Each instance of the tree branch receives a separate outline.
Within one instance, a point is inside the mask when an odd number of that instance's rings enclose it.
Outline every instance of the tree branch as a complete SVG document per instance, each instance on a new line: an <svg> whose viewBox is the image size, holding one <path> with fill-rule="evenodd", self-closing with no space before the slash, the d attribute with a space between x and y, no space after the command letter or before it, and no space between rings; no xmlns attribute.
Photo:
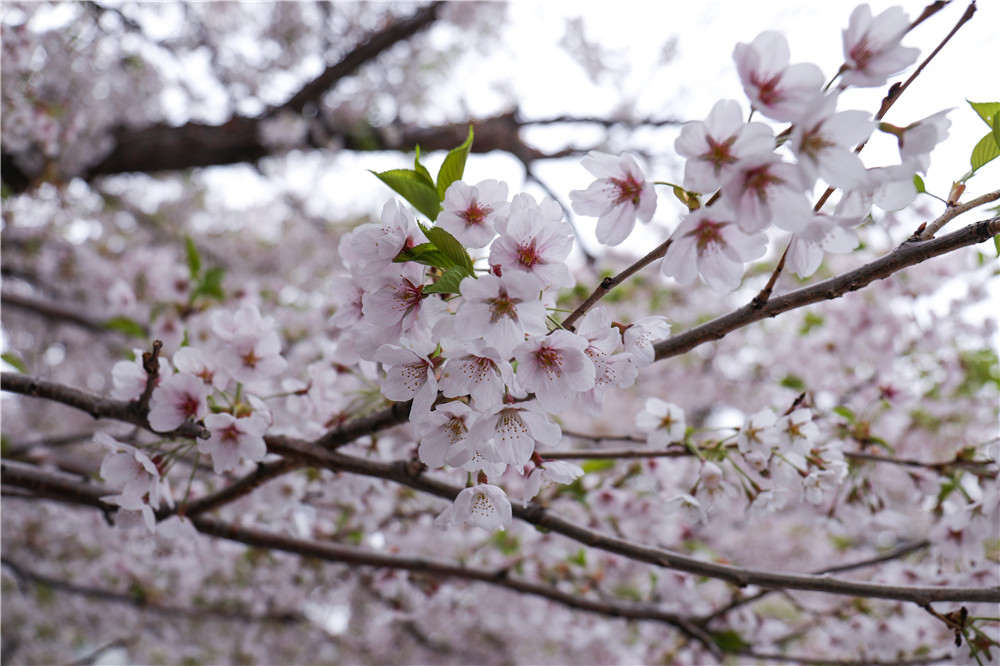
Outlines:
<svg viewBox="0 0 1000 666"><path fill-rule="evenodd" d="M188 607L157 604L140 595L78 585L34 572L21 564L4 557L1 562L19 581L47 587L57 591L86 597L106 602L133 606L142 610L164 615L226 620L244 622L275 623L297 623L307 621L299 612L272 613L257 615L243 612L224 607Z"/></svg>
<svg viewBox="0 0 1000 666"><path fill-rule="evenodd" d="M917 242L907 241L890 253L870 263L836 277L773 298L759 309L752 303L725 315L654 345L656 361L685 353L707 342L721 339L731 332L751 323L814 303L839 297L851 291L859 290L876 280L883 279L903 269L944 254L991 239L1000 233L1000 215L971 225L943 237Z"/></svg>
<svg viewBox="0 0 1000 666"><path fill-rule="evenodd" d="M444 3L439 1L422 7L407 19L395 21L385 28L371 35L338 62L328 68L317 77L305 85L291 98L280 106L269 111L267 115L273 115L282 111L301 113L307 104L318 104L325 93L333 88L339 81L355 72L364 64L374 59L393 46L408 39L429 26L436 20Z"/></svg>
<svg viewBox="0 0 1000 666"><path fill-rule="evenodd" d="M585 545L665 568L728 581L740 587L751 585L775 589L795 589L843 595L911 601L919 604L939 601L1000 602L1000 588L973 588L918 586L893 586L804 574L788 574L707 562L662 549L603 534L567 520L536 503L524 507L513 506L513 515L531 524L564 535ZM268 450L316 467L385 479L452 501L462 488L424 476L424 465L416 461L379 462L337 453L321 447L322 437L315 445L282 435L265 437ZM67 395L66 403L92 413L101 412L93 405L112 402L46 382L43 387L47 393ZM32 387L39 381L17 375L8 380L9 373L2 373L3 387L7 391L9 386ZM84 483L81 488L70 484L63 493L80 492L96 506L103 506ZM388 418L399 404L408 407L407 403L400 403L380 413L385 424L395 420ZM4 479L13 465L24 466L4 461ZM39 393L22 392L33 396Z"/></svg>

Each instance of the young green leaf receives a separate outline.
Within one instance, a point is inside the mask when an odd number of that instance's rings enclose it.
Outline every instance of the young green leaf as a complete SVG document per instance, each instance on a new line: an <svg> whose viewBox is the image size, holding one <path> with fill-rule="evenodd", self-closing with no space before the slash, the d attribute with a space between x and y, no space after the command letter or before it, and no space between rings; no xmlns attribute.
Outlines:
<svg viewBox="0 0 1000 666"><path fill-rule="evenodd" d="M1000 110L1000 102L992 102L980 103L972 102L967 100L971 107L990 128L994 127L994 119L997 111Z"/></svg>
<svg viewBox="0 0 1000 666"><path fill-rule="evenodd" d="M225 269L218 267L214 267L207 270L203 278L194 290L192 294L192 300L200 296L206 296L221 301L225 299L225 295L222 284L225 274Z"/></svg>
<svg viewBox="0 0 1000 666"><path fill-rule="evenodd" d="M914 180L913 180L917 193L926 193L925 185L920 175L918 174L914 174Z"/></svg>
<svg viewBox="0 0 1000 666"><path fill-rule="evenodd" d="M108 330L120 332L133 337L140 338L145 338L147 334L145 330L140 324L129 318L124 316L116 316L109 319L103 323L103 327Z"/></svg>
<svg viewBox="0 0 1000 666"><path fill-rule="evenodd" d="M456 266L443 271L444 272L434 284L423 288L422 292L425 294L430 293L460 293L460 287L461 283L468 275L462 267Z"/></svg>
<svg viewBox="0 0 1000 666"><path fill-rule="evenodd" d="M448 232L438 227L425 229L425 233L430 241L446 256L453 262L453 265L461 267L465 270L467 275L473 275L473 263L471 258L463 245Z"/></svg>
<svg viewBox="0 0 1000 666"><path fill-rule="evenodd" d="M421 213L433 221L441 209L441 203L433 183L428 177L418 171L407 169L396 169L378 173L380 172L370 171L378 178L403 197Z"/></svg>
<svg viewBox="0 0 1000 666"><path fill-rule="evenodd" d="M1000 147L1000 113L996 113L998 114L994 114L993 121L992 132L994 139L995 143Z"/></svg>
<svg viewBox="0 0 1000 666"><path fill-rule="evenodd" d="M414 168L415 171L426 179L429 183L433 184L433 180L428 170L420 162L420 148L418 144L415 149Z"/></svg>
<svg viewBox="0 0 1000 666"><path fill-rule="evenodd" d="M473 136L473 129L470 124L468 137L463 144L448 153L438 173L437 186L438 195L442 202L449 186L454 182L462 178L467 158L472 146Z"/></svg>
<svg viewBox="0 0 1000 666"><path fill-rule="evenodd" d="M970 163L974 172L1000 155L1000 149L992 131L978 141L971 154Z"/></svg>
<svg viewBox="0 0 1000 666"><path fill-rule="evenodd" d="M191 236L185 234L184 238L188 265L191 277L194 278L199 275L201 264L201 258L196 246Z"/></svg>
<svg viewBox="0 0 1000 666"><path fill-rule="evenodd" d="M25 364L19 355L12 352L4 352L0 357L4 361L22 373L26 373L27 371Z"/></svg>
<svg viewBox="0 0 1000 666"><path fill-rule="evenodd" d="M451 260L432 243L425 243L402 251L394 259L396 263L411 261L424 265L435 267L444 270L451 268L455 265Z"/></svg>

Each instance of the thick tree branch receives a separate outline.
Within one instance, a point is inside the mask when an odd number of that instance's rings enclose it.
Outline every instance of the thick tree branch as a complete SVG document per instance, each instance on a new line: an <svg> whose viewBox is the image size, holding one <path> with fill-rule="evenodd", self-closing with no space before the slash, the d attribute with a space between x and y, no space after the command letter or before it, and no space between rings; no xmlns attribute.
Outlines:
<svg viewBox="0 0 1000 666"><path fill-rule="evenodd" d="M418 557L414 558L366 551L356 548L289 537L284 535L236 525L205 516L188 516L192 524L202 533L255 547L286 552L329 562L410 571L441 578L454 578L482 582L531 596L545 598L565 606L612 617L663 622L675 627L717 654L717 649L704 631L680 615L663 611L650 604L636 604L589 599L548 586L511 577L509 568L483 569ZM68 499L75 498L79 504L107 509L113 508L100 502L99 497L111 494L110 490L91 484L64 481L43 470L27 465L2 463L2 483L27 488L47 497L58 494Z"/></svg>
<svg viewBox="0 0 1000 666"><path fill-rule="evenodd" d="M1000 588L950 588L927 586L893 586L804 574L792 574L750 569L704 561L662 549L603 534L563 518L537 503L533 503L524 508L513 506L513 516L542 528L559 533L585 545L621 555L631 559L697 575L725 580L741 587L752 585L774 589L797 589L843 595L890 599L920 603L938 601L1000 602ZM313 466L387 479L450 500L454 499L462 488L423 476L423 465L417 462L382 463L305 446L289 438L267 438L269 450L309 461Z"/></svg>
<svg viewBox="0 0 1000 666"><path fill-rule="evenodd" d="M1000 233L1000 216L978 222L945 236L925 241L907 241L892 252L870 263L836 277L772 298L762 307L756 307L753 303L654 345L656 361L685 353L704 343L721 339L731 332L751 323L814 303L837 298L849 292L858 290L877 280L886 278L903 269L961 248L987 241Z"/></svg>
<svg viewBox="0 0 1000 666"><path fill-rule="evenodd" d="M47 320L57 323L65 323L77 326L93 332L102 333L112 332L131 337L119 330L107 326L105 321L97 320L71 307L7 291L3 291L0 295L0 301L4 305L18 309L38 315Z"/></svg>
<svg viewBox="0 0 1000 666"><path fill-rule="evenodd" d="M378 32L371 35L337 63L329 67L317 77L305 85L291 98L279 107L270 111L269 115L283 111L301 113L307 104L318 104L324 94L335 86L339 81L355 72L363 65L397 44L403 42L432 24L438 17L444 2L434 2L419 9L409 18L394 22Z"/></svg>
<svg viewBox="0 0 1000 666"><path fill-rule="evenodd" d="M1 562L15 577L19 582L43 586L56 591L82 596L105 602L133 606L144 611L163 615L218 620L226 620L242 622L275 623L287 624L305 622L306 618L298 612L271 613L259 615L244 612L225 607L188 607L158 604L141 595L78 585L35 572L21 564L4 557Z"/></svg>
<svg viewBox="0 0 1000 666"><path fill-rule="evenodd" d="M791 574L751 569L709 562L597 532L561 517L536 502L524 508L515 505L513 512L516 517L539 527L561 534L588 546L666 568L728 581L740 587L751 585L773 589L797 589L843 595L891 599L922 604L939 601L1000 602L1000 588L969 588L922 586L894 586L803 574ZM424 476L424 466L415 460L386 463L345 455L289 437L269 436L266 440L269 451L316 467L385 479L450 500L456 497L462 488ZM66 397L62 401L94 414L107 412L108 418L116 418L117 410L95 406L111 402L75 390L17 375L3 374L3 387L36 388L34 392L25 390L17 391L31 395L51 394ZM86 484L83 490L72 485L64 492L77 491L87 494ZM6 478L13 463L4 462L4 474ZM93 498L91 503L99 507L103 504ZM395 420L387 418L385 424Z"/></svg>

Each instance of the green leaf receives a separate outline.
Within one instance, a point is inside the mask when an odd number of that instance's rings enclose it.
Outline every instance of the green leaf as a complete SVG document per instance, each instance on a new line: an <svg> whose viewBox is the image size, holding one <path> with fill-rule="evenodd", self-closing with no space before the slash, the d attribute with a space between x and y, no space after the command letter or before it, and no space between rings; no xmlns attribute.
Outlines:
<svg viewBox="0 0 1000 666"><path fill-rule="evenodd" d="M1000 235L993 237L995 247L996 249L998 258L1000 258Z"/></svg>
<svg viewBox="0 0 1000 666"><path fill-rule="evenodd" d="M441 207L440 200L433 183L428 177L418 171L407 169L397 169L379 173L370 171L377 177L395 191L402 196L422 214L434 221Z"/></svg>
<svg viewBox="0 0 1000 666"><path fill-rule="evenodd" d="M414 168L415 171L426 179L429 183L433 184L433 180L428 170L420 162L420 148L418 144L415 149Z"/></svg>
<svg viewBox="0 0 1000 666"><path fill-rule="evenodd" d="M974 172L1000 155L1000 150L992 132L990 132L979 141L974 148L970 157L970 162Z"/></svg>
<svg viewBox="0 0 1000 666"><path fill-rule="evenodd" d="M464 268L467 275L473 275L473 263L471 258L465 248L455 237L445 230L438 227L425 229L425 234L428 238L448 259L452 261L452 265Z"/></svg>
<svg viewBox="0 0 1000 666"><path fill-rule="evenodd" d="M789 388L798 391L804 390L806 386L805 382L800 377L789 374L781 380L780 385L786 388Z"/></svg>
<svg viewBox="0 0 1000 666"><path fill-rule="evenodd" d="M611 459L594 459L585 461L580 465L586 474L602 471L613 468L615 464L615 461Z"/></svg>
<svg viewBox="0 0 1000 666"><path fill-rule="evenodd" d="M192 294L192 299L202 296L206 296L221 301L225 299L225 293L222 287L222 283L225 275L225 269L218 267L214 267L207 270L204 276Z"/></svg>
<svg viewBox="0 0 1000 666"><path fill-rule="evenodd" d="M22 373L28 372L21 356L12 352L4 352L0 357L4 361Z"/></svg>
<svg viewBox="0 0 1000 666"><path fill-rule="evenodd" d="M733 630L726 630L717 632L711 632L712 641L724 652L739 652L748 648L752 645L744 640L740 634Z"/></svg>
<svg viewBox="0 0 1000 666"><path fill-rule="evenodd" d="M460 284L468 276L462 267L457 267L447 268L434 284L423 288L423 293L460 293Z"/></svg>
<svg viewBox="0 0 1000 666"><path fill-rule="evenodd" d="M103 327L108 330L117 331L138 338L144 338L147 334L144 328L137 322L125 316L117 316L109 319L103 323Z"/></svg>
<svg viewBox="0 0 1000 666"><path fill-rule="evenodd" d="M193 239L188 234L184 238L187 258L187 262L190 272L191 277L194 278L199 275L201 264L201 258Z"/></svg>
<svg viewBox="0 0 1000 666"><path fill-rule="evenodd" d="M843 406L838 406L833 409L834 412L839 415L846 419L848 422L853 423L856 421L856 417L853 411L849 407Z"/></svg>
<svg viewBox="0 0 1000 666"><path fill-rule="evenodd" d="M967 101L973 109L987 125L991 129L994 125L994 119L998 110L1000 110L1000 102L992 102L978 103L967 100Z"/></svg>
<svg viewBox="0 0 1000 666"><path fill-rule="evenodd" d="M918 193L926 193L925 185L920 175L918 174L914 174L913 182Z"/></svg>
<svg viewBox="0 0 1000 666"><path fill-rule="evenodd" d="M471 149L473 138L473 129L470 124L468 137L463 144L448 153L438 173L437 188L439 199L443 201L448 187L454 182L462 178L467 157Z"/></svg>
<svg viewBox="0 0 1000 666"><path fill-rule="evenodd" d="M1000 147L1000 112L994 115L993 121L992 132L994 139L995 143Z"/></svg>
<svg viewBox="0 0 1000 666"><path fill-rule="evenodd" d="M396 263L411 261L425 265L435 267L444 270L454 267L454 263L442 252L435 247L433 243L424 243L400 252L394 260Z"/></svg>

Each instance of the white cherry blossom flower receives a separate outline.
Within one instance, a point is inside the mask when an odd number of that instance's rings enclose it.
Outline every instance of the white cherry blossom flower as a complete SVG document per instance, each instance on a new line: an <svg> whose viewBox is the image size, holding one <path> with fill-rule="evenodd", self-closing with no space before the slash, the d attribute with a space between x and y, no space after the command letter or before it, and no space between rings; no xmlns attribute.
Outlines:
<svg viewBox="0 0 1000 666"><path fill-rule="evenodd" d="M772 223L782 229L794 232L799 230L810 218L812 211L806 192L813 186L807 181L798 165L782 162L779 155L773 154L743 161L721 187L727 205L733 212L735 222L745 233L754 233L762 230Z"/></svg>
<svg viewBox="0 0 1000 666"><path fill-rule="evenodd" d="M848 26L843 32L843 43L846 70L841 77L842 84L865 87L882 86L887 82L888 78L913 64L919 55L919 49L903 47L900 43L910 26L910 20L901 6L892 6L874 18L868 3L856 6L851 15Z"/></svg>
<svg viewBox="0 0 1000 666"><path fill-rule="evenodd" d="M775 137L770 127L760 122L745 122L738 102L731 100L721 100L714 105L705 122L696 121L687 123L683 126L675 143L677 153L687 158L685 165L684 186L688 190L703 193L713 192L719 188L727 175L740 161L770 154L775 149Z"/></svg>
<svg viewBox="0 0 1000 666"><path fill-rule="evenodd" d="M628 326L622 334L625 352L630 355L631 362L638 368L645 368L652 364L655 359L654 343L666 339L670 332L671 327L665 316L655 315L637 320Z"/></svg>
<svg viewBox="0 0 1000 666"><path fill-rule="evenodd" d="M697 498L687 493L685 493L671 499L666 503L668 510L679 511L685 521L692 524L707 522L708 512Z"/></svg>
<svg viewBox="0 0 1000 666"><path fill-rule="evenodd" d="M461 181L455 181L446 191L442 210L436 219L435 225L450 233L465 246L471 248L482 248L489 244L497 234L493 224L497 218L506 215L509 209L507 184L496 180L484 180L473 187Z"/></svg>
<svg viewBox="0 0 1000 666"><path fill-rule="evenodd" d="M653 397L646 399L645 408L636 415L635 422L637 428L646 434L648 447L659 449L666 449L669 444L675 442L683 442L686 432L686 426L684 410L676 404L666 402L658 398Z"/></svg>
<svg viewBox="0 0 1000 666"><path fill-rule="evenodd" d="M733 214L723 207L716 205L695 211L682 221L672 236L673 240L661 263L661 271L665 276L674 278L680 284L689 284L700 275L705 284L717 292L726 293L738 287L742 277L745 263L761 257L765 254L767 239L763 233L747 235L733 221Z"/></svg>
<svg viewBox="0 0 1000 666"><path fill-rule="evenodd" d="M157 432L169 432L177 429L188 420L197 421L208 413L207 397L211 391L211 387L204 383L201 378L187 373L178 373L165 378L156 388L151 396L148 420L151 428Z"/></svg>
<svg viewBox="0 0 1000 666"><path fill-rule="evenodd" d="M394 345L387 344L380 347L376 353L376 359L387 367L386 377L381 386L382 393L388 400L399 401L413 400L410 412L410 422L417 422L428 415L437 397L438 388L434 370L436 364L426 355L418 354L416 351Z"/></svg>
<svg viewBox="0 0 1000 666"><path fill-rule="evenodd" d="M130 401L137 400L142 396L148 380L148 376L143 366L142 354L144 350L137 349L133 350L135 356L134 360L124 360L116 362L112 368L112 384L111 397L118 400L125 400ZM166 358L161 355L158 359L158 372L155 385L162 383L164 377L168 376L172 369Z"/></svg>
<svg viewBox="0 0 1000 666"><path fill-rule="evenodd" d="M525 484L523 501L523 505L527 505L530 500L537 496L544 484L569 484L584 474L584 470L577 465L563 461L545 461L542 466L535 468L530 474Z"/></svg>
<svg viewBox="0 0 1000 666"><path fill-rule="evenodd" d="M790 141L792 149L798 158L798 166L804 175L805 183L814 183L818 176L835 188L846 189L856 189L864 186L868 183L867 173L861 159L854 151L855 146L867 141L877 125L866 111L851 110L836 112L838 93L818 97L805 111L793 127Z"/></svg>
<svg viewBox="0 0 1000 666"><path fill-rule="evenodd" d="M392 266L394 259L404 250L428 242L413 216L401 203L395 200L388 200L384 206L381 215L381 223L372 223L361 225L341 241L340 252L341 256L350 268L351 274L359 278L379 275Z"/></svg>
<svg viewBox="0 0 1000 666"><path fill-rule="evenodd" d="M461 294L465 300L459 307L454 319L455 335L467 339L481 338L500 353L501 357L509 358L514 347L524 342L525 334L542 335L546 333L546 310L540 299L542 283L531 274L511 270L500 277L490 274L465 278L460 285Z"/></svg>
<svg viewBox="0 0 1000 666"><path fill-rule="evenodd" d="M831 252L837 254L846 254L858 247L858 236L852 228L858 224L858 220L852 219L847 220L821 215L814 215L813 220L800 231L794 235L790 244L785 266L800 277L807 277L813 274L822 261L824 252Z"/></svg>
<svg viewBox="0 0 1000 666"><path fill-rule="evenodd" d="M210 455L215 473L219 474L233 469L244 459L254 462L262 461L268 452L263 436L272 422L270 414L258 401L259 409L255 410L252 414L238 418L232 414L226 412L211 414L205 417L204 422L210 433L209 439L198 441L198 451Z"/></svg>
<svg viewBox="0 0 1000 666"><path fill-rule="evenodd" d="M591 150L581 162L584 167L598 179L585 190L572 190L570 196L573 208L578 214L598 217L596 233L599 242L612 246L618 245L630 235L637 219L647 224L656 212L657 196L653 185L645 180L645 175L632 155L624 153L619 157Z"/></svg>
<svg viewBox="0 0 1000 666"><path fill-rule="evenodd" d="M813 417L812 412L809 408L799 408L780 418L776 425L779 435L779 450L783 453L791 451L802 454L808 452L812 444L819 436L818 426L812 421Z"/></svg>
<svg viewBox="0 0 1000 666"><path fill-rule="evenodd" d="M549 447L555 446L563 436L558 424L552 423L535 400L501 405L483 414L470 430L467 440L472 443L489 440L493 441L493 447L482 452L484 457L492 462L499 462L515 466L522 466L529 461L537 442Z"/></svg>
<svg viewBox="0 0 1000 666"><path fill-rule="evenodd" d="M545 289L556 289L573 286L575 282L565 261L572 249L574 236L572 225L562 220L562 211L554 201L546 199L539 205L530 194L523 193L515 196L511 202L509 217L498 219L496 227L500 234L491 247L489 262L490 266L499 266L505 275L515 271L528 273L538 278Z"/></svg>
<svg viewBox="0 0 1000 666"><path fill-rule="evenodd" d="M161 505L161 497L165 499L169 505L173 504L169 489L152 459L144 452L130 445L118 441L104 433L97 433L94 439L96 443L109 450L100 467L100 476L109 486L121 489L119 494L101 497L103 501L119 506L121 510L134 513L151 532L155 532L155 511Z"/></svg>
<svg viewBox="0 0 1000 666"><path fill-rule="evenodd" d="M420 440L418 452L421 462L432 468L442 467L446 464L460 466L472 458L473 451L467 446L462 445L477 414L467 405L458 400L437 406L428 416L416 425Z"/></svg>
<svg viewBox="0 0 1000 666"><path fill-rule="evenodd" d="M935 113L920 121L910 124L897 135L900 155L904 165L916 165L915 171L926 173L930 163L930 154L934 148L948 137L951 122L946 116L953 109L949 109Z"/></svg>
<svg viewBox="0 0 1000 666"><path fill-rule="evenodd" d="M741 43L736 45L733 55L743 87L753 107L766 116L775 120L789 122L796 121L824 85L824 76L819 67L811 63L789 65L790 53L786 38L781 33L774 31L764 31L751 44Z"/></svg>
<svg viewBox="0 0 1000 666"><path fill-rule="evenodd" d="M512 518L512 505L503 490L495 485L479 484L463 490L456 497L454 503L436 518L435 523L438 527L468 525L492 531L498 528L508 528Z"/></svg>
<svg viewBox="0 0 1000 666"><path fill-rule="evenodd" d="M534 392L540 406L549 413L558 413L570 406L578 393L593 388L596 376L595 366L586 353L588 342L586 338L565 330L557 330L546 336L533 337L514 349L514 356L518 362L517 375L520 384L525 390Z"/></svg>
<svg viewBox="0 0 1000 666"><path fill-rule="evenodd" d="M494 405L501 401L507 387L513 385L514 375L510 362L497 351L481 340L462 341L455 343L447 341L442 343L443 354L447 360L443 366L439 388L446 397L453 398L470 394L479 410Z"/></svg>
<svg viewBox="0 0 1000 666"><path fill-rule="evenodd" d="M281 340L277 332L271 331L262 336L255 334L240 334L235 336L217 352L217 359L220 367L238 382L247 383L273 377L282 373L287 368L287 361L281 354Z"/></svg>
<svg viewBox="0 0 1000 666"><path fill-rule="evenodd" d="M772 448L778 445L778 432L774 429L777 421L777 416L771 408L765 408L747 417L737 436L737 446L740 453L745 455L753 451L757 451L769 455Z"/></svg>
<svg viewBox="0 0 1000 666"><path fill-rule="evenodd" d="M173 364L178 371L190 374L198 377L210 387L221 390L225 388L227 383L225 373L219 371L218 365L213 357L200 348L188 346L182 348L175 352L172 358Z"/></svg>

